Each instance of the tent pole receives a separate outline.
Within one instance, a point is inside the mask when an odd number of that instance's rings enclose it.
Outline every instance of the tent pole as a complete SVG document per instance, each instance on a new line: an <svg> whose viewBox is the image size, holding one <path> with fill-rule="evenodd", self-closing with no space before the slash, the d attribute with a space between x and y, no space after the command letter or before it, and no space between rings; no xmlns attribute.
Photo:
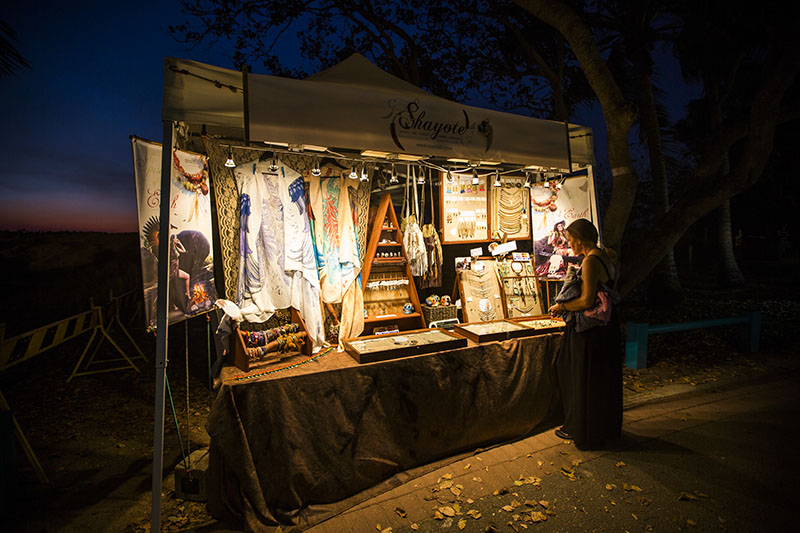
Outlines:
<svg viewBox="0 0 800 533"><path fill-rule="evenodd" d="M572 173L572 165L571 144L569 126L569 121L568 119L564 121L565 128L566 142L567 153L568 173Z"/></svg>
<svg viewBox="0 0 800 533"><path fill-rule="evenodd" d="M244 141L245 146L250 146L249 105L249 101L248 74L251 68L247 65L243 63L242 68L243 101Z"/></svg>
<svg viewBox="0 0 800 533"><path fill-rule="evenodd" d="M159 244L158 252L157 327L156 359L155 364L156 373L154 436L152 487L151 532L161 532L161 502L163 467L164 416L168 337L170 240L170 205L173 131L174 125L172 121L163 121L161 171Z"/></svg>

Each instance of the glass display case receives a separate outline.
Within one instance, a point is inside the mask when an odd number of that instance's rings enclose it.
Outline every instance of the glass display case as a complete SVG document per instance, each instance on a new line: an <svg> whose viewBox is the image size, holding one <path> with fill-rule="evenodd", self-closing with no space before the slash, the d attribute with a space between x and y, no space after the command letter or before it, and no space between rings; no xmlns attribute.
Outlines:
<svg viewBox="0 0 800 533"><path fill-rule="evenodd" d="M393 359L401 357L430 353L464 347L467 345L467 340L463 337L441 329L422 329L389 334L367 336L343 340L344 350L360 363L368 363Z"/></svg>

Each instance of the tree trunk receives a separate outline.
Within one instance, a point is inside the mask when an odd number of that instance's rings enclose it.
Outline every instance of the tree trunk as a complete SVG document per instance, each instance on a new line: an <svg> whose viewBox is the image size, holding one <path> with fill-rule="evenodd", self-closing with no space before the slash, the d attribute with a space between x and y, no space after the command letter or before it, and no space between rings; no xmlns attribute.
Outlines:
<svg viewBox="0 0 800 533"><path fill-rule="evenodd" d="M556 0L513 0L516 4L560 32L568 42L601 106L608 133L608 152L613 182L612 197L603 223L603 242L612 248L619 250L626 224L633 205L637 183L637 177L633 168L629 151L628 136L636 115L634 108L624 97L611 72L602 57L591 29L568 5Z"/></svg>
<svg viewBox="0 0 800 533"><path fill-rule="evenodd" d="M719 248L720 258L720 281L723 286L729 287L743 284L745 280L736 260L734 252L731 222L730 200L726 200L716 209L717 221L717 237Z"/></svg>

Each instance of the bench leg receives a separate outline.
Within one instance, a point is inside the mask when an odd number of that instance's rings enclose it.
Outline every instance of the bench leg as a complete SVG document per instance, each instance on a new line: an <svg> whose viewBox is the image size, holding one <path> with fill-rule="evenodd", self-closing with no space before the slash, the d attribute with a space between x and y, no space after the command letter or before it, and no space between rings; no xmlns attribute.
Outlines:
<svg viewBox="0 0 800 533"><path fill-rule="evenodd" d="M760 311L749 311L742 316L747 319L740 330L739 337L739 343L740 349L751 353L759 351L760 341Z"/></svg>
<svg viewBox="0 0 800 533"><path fill-rule="evenodd" d="M647 364L647 347L648 323L626 322L626 329L625 352L625 366L634 369L639 369L646 368Z"/></svg>

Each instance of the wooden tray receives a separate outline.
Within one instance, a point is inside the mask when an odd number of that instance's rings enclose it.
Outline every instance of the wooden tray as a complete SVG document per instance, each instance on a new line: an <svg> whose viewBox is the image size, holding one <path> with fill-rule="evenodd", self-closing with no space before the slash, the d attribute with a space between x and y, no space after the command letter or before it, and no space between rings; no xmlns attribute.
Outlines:
<svg viewBox="0 0 800 533"><path fill-rule="evenodd" d="M390 334L365 336L343 340L343 345L347 353L360 363L368 363L393 359L407 356L424 354L464 347L468 344L466 339L443 329L420 329Z"/></svg>
<svg viewBox="0 0 800 533"><path fill-rule="evenodd" d="M236 328L230 338L230 348L227 355L227 363L236 367L245 372L250 371L250 360L247 354L245 339L247 332L240 330ZM307 334L307 328L297 309L291 308L291 319L293 323L297 323L300 327L298 332L302 332L306 333L305 340L301 353L311 357L313 348ZM271 356L258 361L259 363L268 362L276 362L289 356L289 353L272 352Z"/></svg>
<svg viewBox="0 0 800 533"><path fill-rule="evenodd" d="M553 317L546 314L527 317L517 317L508 319L526 328L526 330L530 332L527 336L537 335L561 331L565 327L565 323L562 319ZM550 323L556 322L558 325L537 324L535 327L529 323L542 322L546 321Z"/></svg>
<svg viewBox="0 0 800 533"><path fill-rule="evenodd" d="M454 332L477 343L505 340L524 336L528 336L527 328L521 326L510 320L503 319L491 321L460 324L456 324L454 328Z"/></svg>

